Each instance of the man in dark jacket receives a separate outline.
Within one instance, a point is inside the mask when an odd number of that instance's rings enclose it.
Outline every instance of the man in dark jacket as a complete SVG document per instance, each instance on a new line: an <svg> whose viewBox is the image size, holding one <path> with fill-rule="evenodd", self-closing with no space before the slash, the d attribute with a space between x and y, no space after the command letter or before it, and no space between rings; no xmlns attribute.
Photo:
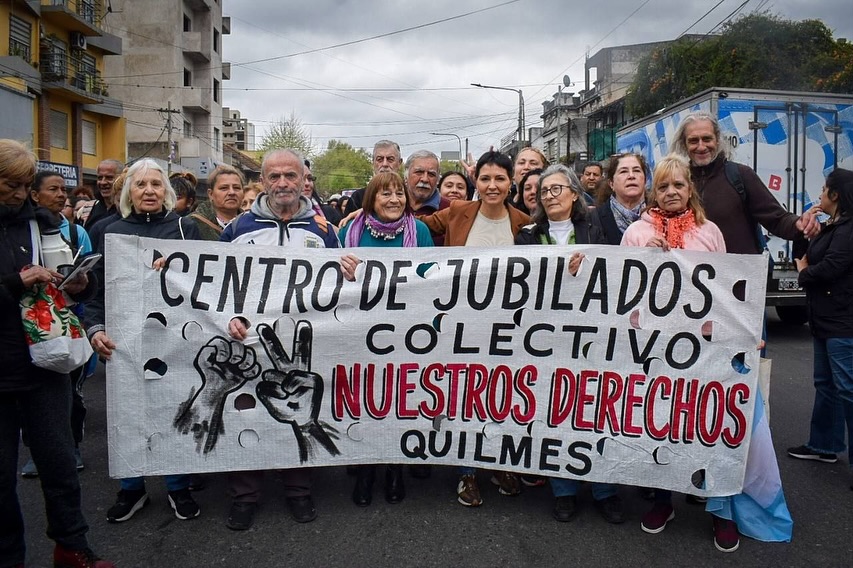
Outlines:
<svg viewBox="0 0 853 568"><path fill-rule="evenodd" d="M757 239L756 222L775 235L788 240L814 236L820 229L814 215L808 213L801 217L787 211L783 208L752 169L742 164L737 165L746 195L742 197L726 176L725 165L729 158L729 150L722 137L718 121L714 116L706 113L696 113L688 116L679 124L670 150L689 159L693 181L701 197L708 219L718 225L724 237L727 253L762 253L762 246Z"/></svg>
<svg viewBox="0 0 853 568"><path fill-rule="evenodd" d="M96 199L98 199L95 203L85 223L84 228L88 231L101 219L115 213L118 197L113 188L113 184L116 178L125 166L122 162L115 160L109 159L101 161L97 168Z"/></svg>

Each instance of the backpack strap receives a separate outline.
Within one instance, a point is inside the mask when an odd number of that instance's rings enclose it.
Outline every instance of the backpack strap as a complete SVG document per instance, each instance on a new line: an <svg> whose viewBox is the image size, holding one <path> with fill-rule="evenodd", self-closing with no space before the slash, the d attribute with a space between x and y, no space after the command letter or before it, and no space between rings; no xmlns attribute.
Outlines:
<svg viewBox="0 0 853 568"><path fill-rule="evenodd" d="M724 169L727 180L732 187L736 190L751 222L756 226L754 230L756 242L760 251L767 250L767 240L763 233L759 224L753 220L748 207L748 195L737 163L732 161L726 160L724 164Z"/></svg>
<svg viewBox="0 0 853 568"><path fill-rule="evenodd" d="M44 265L41 261L40 232L38 224L35 219L30 219L29 224L30 224L31 242L32 264L35 265Z"/></svg>
<svg viewBox="0 0 853 568"><path fill-rule="evenodd" d="M223 230L219 225L212 222L208 219L196 213L189 214L194 219L203 223L209 227L217 232L217 234L221 234Z"/></svg>
<svg viewBox="0 0 853 568"><path fill-rule="evenodd" d="M179 229L181 236L181 240L186 240L182 224L182 221L183 217L179 215L178 217L178 221Z"/></svg>
<svg viewBox="0 0 853 568"><path fill-rule="evenodd" d="M79 249L79 230L77 225L73 223L69 223L69 242L72 252L72 256L75 258Z"/></svg>

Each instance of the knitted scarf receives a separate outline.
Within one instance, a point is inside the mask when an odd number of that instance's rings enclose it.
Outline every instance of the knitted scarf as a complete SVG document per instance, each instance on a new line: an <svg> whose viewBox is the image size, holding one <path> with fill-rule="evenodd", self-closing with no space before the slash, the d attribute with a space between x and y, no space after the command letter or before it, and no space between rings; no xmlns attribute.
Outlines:
<svg viewBox="0 0 853 568"><path fill-rule="evenodd" d="M610 206L613 213L616 224L620 232L624 234L630 224L638 220L644 207L644 203L640 202L636 207L630 209L621 204L616 198L614 193L610 198Z"/></svg>
<svg viewBox="0 0 853 568"><path fill-rule="evenodd" d="M407 213L397 220L389 223L382 222L372 215L361 213L355 219L347 232L345 242L345 247L358 247L363 234L366 229L375 239L394 240L401 232L403 236L403 247L417 247L417 239L414 215Z"/></svg>
<svg viewBox="0 0 853 568"><path fill-rule="evenodd" d="M697 227L694 214L691 209L675 213L670 213L655 207L648 210L649 215L657 233L663 236L671 248L678 249L684 249L684 237Z"/></svg>

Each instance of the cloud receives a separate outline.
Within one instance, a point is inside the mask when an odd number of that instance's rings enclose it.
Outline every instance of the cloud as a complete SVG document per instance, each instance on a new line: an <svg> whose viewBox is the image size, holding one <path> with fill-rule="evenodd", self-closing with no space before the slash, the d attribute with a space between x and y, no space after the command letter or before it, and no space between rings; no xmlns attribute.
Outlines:
<svg viewBox="0 0 853 568"><path fill-rule="evenodd" d="M231 34L223 40L223 59L232 62L232 78L224 84L223 104L238 109L257 126L259 139L269 123L294 111L311 132L319 149L334 137L368 149L381 137L399 141L405 155L422 147L438 152L457 148L456 138L431 136L430 132L452 132L469 141L471 152L478 154L517 128L518 94L507 91L477 89L469 85L474 82L523 89L527 127L541 124L542 102L551 99L566 72L576 84L571 90L583 89L584 58L607 46L673 40L700 19L714 4L692 0L604 0L586 3L568 3L561 0L521 0L465 17L345 47L302 55L283 56L375 36L501 4L501 0L370 3L354 0L320 0L293 5L272 0L225 1L224 14L232 17ZM828 0L818 3L784 0L769 3L752 0L743 10L765 7L787 19L821 18L838 36L853 39L853 20L849 16L849 0ZM742 0L726 0L689 31L707 33L741 4ZM278 56L274 61L235 65Z"/></svg>

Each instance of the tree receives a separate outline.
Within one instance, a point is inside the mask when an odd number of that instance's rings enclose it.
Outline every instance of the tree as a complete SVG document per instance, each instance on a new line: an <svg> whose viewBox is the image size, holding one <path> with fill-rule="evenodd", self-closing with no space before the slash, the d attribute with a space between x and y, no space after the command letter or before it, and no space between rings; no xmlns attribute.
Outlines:
<svg viewBox="0 0 853 568"><path fill-rule="evenodd" d="M264 153L273 149L287 148L299 151L307 158L313 155L312 137L310 132L302 124L293 111L289 118L282 117L276 122L272 124L263 138L260 145L260 149Z"/></svg>
<svg viewBox="0 0 853 568"><path fill-rule="evenodd" d="M651 114L675 102L712 87L754 88L762 89L837 92L849 92L853 78L853 64L851 60L851 46L835 41L826 25L816 20L792 21L764 12L746 15L726 24L719 36L713 36L702 41L684 38L654 51L639 63L637 73L626 98L627 111L636 117Z"/></svg>
<svg viewBox="0 0 853 568"><path fill-rule="evenodd" d="M320 193L326 198L330 195L345 189L351 189L363 187L367 184L373 172L371 155L365 149L357 149L345 142L335 140L331 140L328 144L326 151L314 159L312 165L312 171L316 179L315 186Z"/></svg>

